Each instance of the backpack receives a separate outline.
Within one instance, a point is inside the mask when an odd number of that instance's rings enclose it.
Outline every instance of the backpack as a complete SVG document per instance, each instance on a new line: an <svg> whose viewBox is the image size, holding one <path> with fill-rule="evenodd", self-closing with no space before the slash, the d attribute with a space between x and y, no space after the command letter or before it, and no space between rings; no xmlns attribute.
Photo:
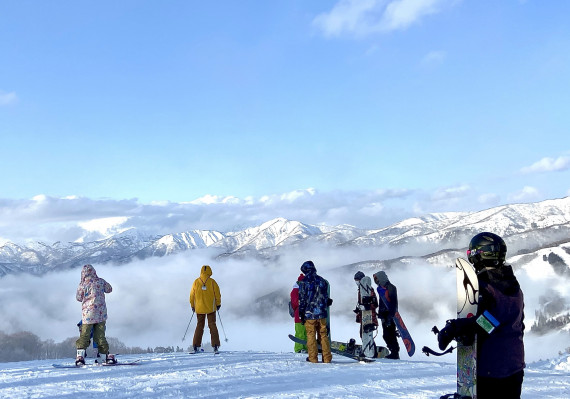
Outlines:
<svg viewBox="0 0 570 399"><path fill-rule="evenodd" d="M288 304L289 308L289 313L292 318L296 317L295 316L295 310L293 309L291 301L290 300Z"/></svg>

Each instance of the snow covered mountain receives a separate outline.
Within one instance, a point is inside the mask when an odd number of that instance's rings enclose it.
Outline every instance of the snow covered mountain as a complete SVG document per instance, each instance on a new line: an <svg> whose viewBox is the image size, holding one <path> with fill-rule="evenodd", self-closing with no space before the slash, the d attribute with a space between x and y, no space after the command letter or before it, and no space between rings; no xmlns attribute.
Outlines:
<svg viewBox="0 0 570 399"><path fill-rule="evenodd" d="M370 230L345 225L337 226L310 225L281 218L274 219L257 226L234 232L222 232L211 230L192 230L164 235L144 235L132 229L99 241L49 244L41 243L22 245L10 242L0 246L0 277L7 274L24 272L39 275L50 271L78 267L86 263L127 263L135 259L169 255L191 250L210 248L217 257L254 256L268 259L289 247L309 248L312 244L337 247L364 248L398 248L399 252L411 256L433 257L442 250L465 248L471 237L480 231L492 231L504 237L508 243L510 256L532 252L570 241L570 196L562 199L551 200L535 203L506 205L476 212L442 213L407 219L387 227Z"/></svg>

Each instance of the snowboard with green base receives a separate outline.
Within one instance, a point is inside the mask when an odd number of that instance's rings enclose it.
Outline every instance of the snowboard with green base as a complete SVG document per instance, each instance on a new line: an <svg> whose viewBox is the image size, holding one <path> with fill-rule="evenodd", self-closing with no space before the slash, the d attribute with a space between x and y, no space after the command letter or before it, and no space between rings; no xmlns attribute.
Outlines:
<svg viewBox="0 0 570 399"><path fill-rule="evenodd" d="M351 339L349 342L331 341L331 352L343 356L348 357L355 360L360 361L368 362L372 362L376 359L367 357L361 355L362 351L362 346L355 343L355 339ZM377 352L376 358L384 358L389 355L389 351L386 347L376 346ZM289 334L289 338L294 342L306 345L306 341ZM318 345L318 349L320 350L322 346Z"/></svg>

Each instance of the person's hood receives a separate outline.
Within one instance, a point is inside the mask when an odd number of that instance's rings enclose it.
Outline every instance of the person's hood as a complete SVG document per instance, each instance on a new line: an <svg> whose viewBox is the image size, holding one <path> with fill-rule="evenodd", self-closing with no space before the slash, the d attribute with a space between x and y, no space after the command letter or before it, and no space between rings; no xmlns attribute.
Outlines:
<svg viewBox="0 0 570 399"><path fill-rule="evenodd" d="M205 265L201 267L200 278L204 281L205 281L212 275L212 271L210 266L209 265Z"/></svg>
<svg viewBox="0 0 570 399"><path fill-rule="evenodd" d="M374 279L377 285L378 284L380 286L385 286L389 281L389 280L385 272L384 271L380 271L374 274Z"/></svg>
<svg viewBox="0 0 570 399"><path fill-rule="evenodd" d="M89 264L85 265L84 264L81 274L81 281L84 281L98 278L98 277L95 270L93 266Z"/></svg>

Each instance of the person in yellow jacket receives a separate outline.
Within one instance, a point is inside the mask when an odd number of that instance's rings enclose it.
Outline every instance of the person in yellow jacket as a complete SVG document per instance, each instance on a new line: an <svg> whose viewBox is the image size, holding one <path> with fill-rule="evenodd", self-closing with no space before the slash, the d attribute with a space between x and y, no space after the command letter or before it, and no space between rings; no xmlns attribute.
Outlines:
<svg viewBox="0 0 570 399"><path fill-rule="evenodd" d="M195 353L201 350L202 337L204 332L206 317L208 321L208 326L211 336L211 345L216 353L220 345L220 340L218 330L216 324L216 311L220 309L221 305L221 296L219 287L215 280L211 278L212 272L210 266L205 265L201 268L200 277L195 280L192 286L189 299L192 310L197 316L197 324L193 339L193 348Z"/></svg>

